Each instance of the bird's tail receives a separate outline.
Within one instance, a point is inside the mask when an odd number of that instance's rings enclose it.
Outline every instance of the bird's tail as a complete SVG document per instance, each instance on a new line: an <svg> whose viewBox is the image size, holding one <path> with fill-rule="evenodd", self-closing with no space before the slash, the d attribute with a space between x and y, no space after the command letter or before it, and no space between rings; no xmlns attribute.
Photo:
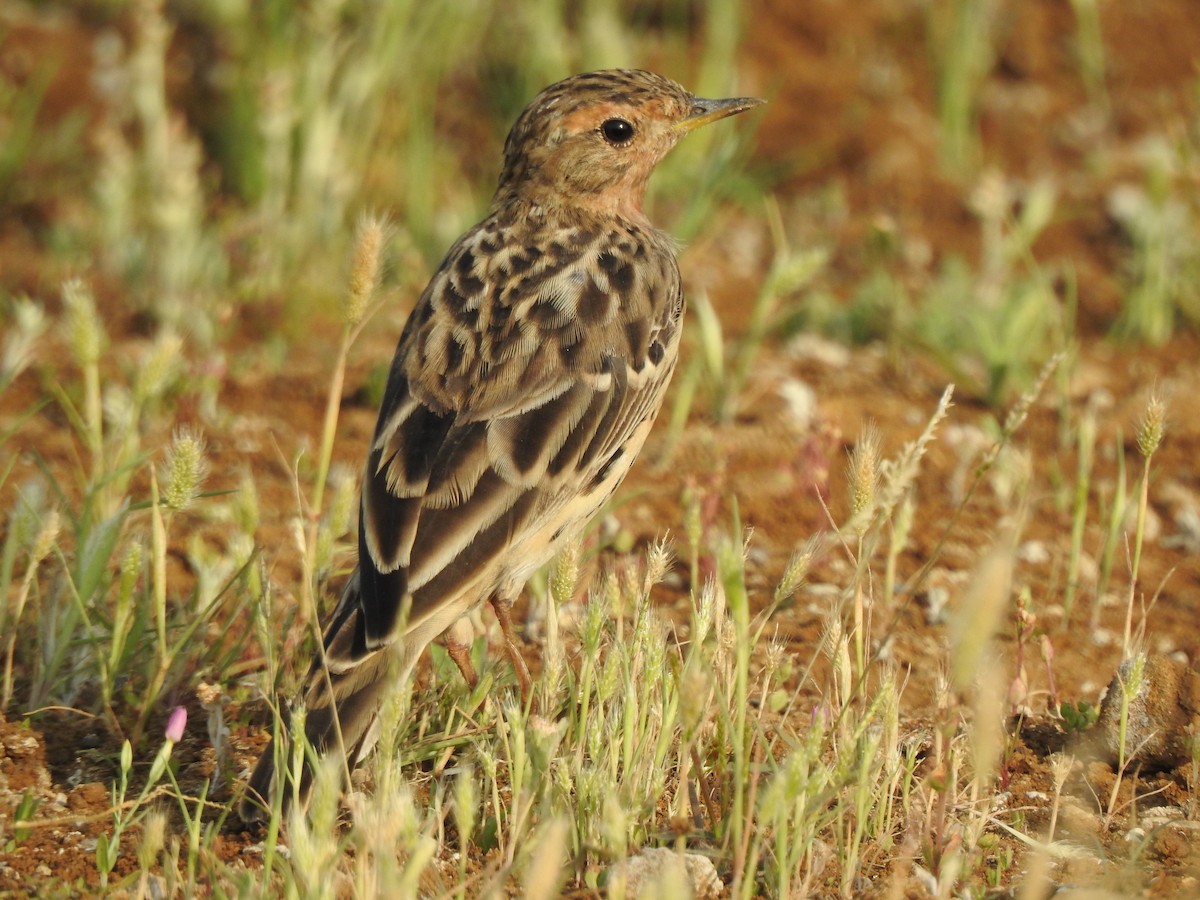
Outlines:
<svg viewBox="0 0 1200 900"><path fill-rule="evenodd" d="M310 671L304 696L305 715L303 725L305 741L318 760L345 752L343 772L350 771L375 743L373 726L392 680L390 671L395 658L387 647L356 657L342 652L352 644L360 614L355 601L358 577L351 578L324 639L324 662L318 657ZM246 824L268 820L276 801L285 813L296 794L306 804L313 777L312 756L304 752L297 771L293 765L292 722L280 723L280 733L266 746L249 780L237 812Z"/></svg>

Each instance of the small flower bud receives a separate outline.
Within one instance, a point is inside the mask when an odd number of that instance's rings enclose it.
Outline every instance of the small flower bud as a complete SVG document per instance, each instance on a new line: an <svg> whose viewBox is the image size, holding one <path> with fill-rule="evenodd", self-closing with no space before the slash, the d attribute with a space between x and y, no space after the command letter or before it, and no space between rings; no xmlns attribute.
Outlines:
<svg viewBox="0 0 1200 900"><path fill-rule="evenodd" d="M179 742L183 736L187 721L187 711L185 707L181 706L177 706L170 715L165 729L165 736L167 741L174 743Z"/></svg>

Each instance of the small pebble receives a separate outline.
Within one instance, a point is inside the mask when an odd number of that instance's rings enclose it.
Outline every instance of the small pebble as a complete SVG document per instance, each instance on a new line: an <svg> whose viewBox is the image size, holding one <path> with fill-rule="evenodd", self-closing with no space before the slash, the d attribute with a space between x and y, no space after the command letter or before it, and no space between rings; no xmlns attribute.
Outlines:
<svg viewBox="0 0 1200 900"><path fill-rule="evenodd" d="M698 900L713 900L723 895L724 887L711 860L700 854L687 852L680 854L671 848L645 848L634 856L617 865L618 874L624 876L626 896L637 897L648 891L657 890L656 896L672 896L668 889L683 886L690 888L690 895Z"/></svg>

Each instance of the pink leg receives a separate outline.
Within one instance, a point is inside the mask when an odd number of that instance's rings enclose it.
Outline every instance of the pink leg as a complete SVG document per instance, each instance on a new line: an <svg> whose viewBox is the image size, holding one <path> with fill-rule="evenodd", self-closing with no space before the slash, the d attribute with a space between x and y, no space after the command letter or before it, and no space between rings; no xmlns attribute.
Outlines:
<svg viewBox="0 0 1200 900"><path fill-rule="evenodd" d="M474 633L469 619L465 615L444 631L439 639L471 688L474 689L478 684L478 677L471 660L470 653L470 648Z"/></svg>
<svg viewBox="0 0 1200 900"><path fill-rule="evenodd" d="M511 616L512 600L502 599L498 597L492 597L489 601L494 611L506 643L506 647L520 688L523 703L528 706L531 694L532 679L522 655L513 630Z"/></svg>

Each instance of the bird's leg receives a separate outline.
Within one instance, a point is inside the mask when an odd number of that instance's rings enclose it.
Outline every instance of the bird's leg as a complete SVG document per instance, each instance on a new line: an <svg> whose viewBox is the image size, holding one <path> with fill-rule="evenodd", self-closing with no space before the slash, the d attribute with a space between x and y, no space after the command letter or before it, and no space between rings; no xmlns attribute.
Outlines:
<svg viewBox="0 0 1200 900"><path fill-rule="evenodd" d="M467 616L463 616L443 632L440 639L448 654L457 666L469 686L474 690L478 684L478 676L471 661L470 649L474 633L470 620Z"/></svg>
<svg viewBox="0 0 1200 900"><path fill-rule="evenodd" d="M513 603L511 599L493 596L489 600L499 624L521 693L523 704L528 707L531 694L532 679L519 647L512 625L511 612Z"/></svg>

